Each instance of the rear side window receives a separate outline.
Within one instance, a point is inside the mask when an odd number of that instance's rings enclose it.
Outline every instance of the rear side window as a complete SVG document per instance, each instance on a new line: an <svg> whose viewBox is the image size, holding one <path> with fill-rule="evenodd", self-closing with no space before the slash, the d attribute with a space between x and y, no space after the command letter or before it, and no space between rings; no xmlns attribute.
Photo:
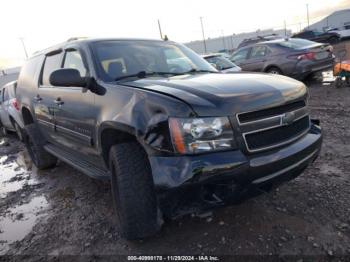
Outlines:
<svg viewBox="0 0 350 262"><path fill-rule="evenodd" d="M64 64L63 68L68 68L77 69L80 73L81 76L84 77L86 76L86 69L83 62L82 58L79 52L80 51L73 50L75 51L70 51L66 52Z"/></svg>
<svg viewBox="0 0 350 262"><path fill-rule="evenodd" d="M61 68L61 53L60 53L49 56L47 56L44 63L44 67L42 73L42 78L40 82L42 85L47 86L51 86L50 81L49 83L49 78L52 72L60 68Z"/></svg>
<svg viewBox="0 0 350 262"><path fill-rule="evenodd" d="M254 48L253 46L250 57L253 58L258 58L266 56L269 52L269 49L265 46L255 46Z"/></svg>
<svg viewBox="0 0 350 262"><path fill-rule="evenodd" d="M3 101L5 101L9 100L9 97L8 90L9 89L5 88L3 90Z"/></svg>

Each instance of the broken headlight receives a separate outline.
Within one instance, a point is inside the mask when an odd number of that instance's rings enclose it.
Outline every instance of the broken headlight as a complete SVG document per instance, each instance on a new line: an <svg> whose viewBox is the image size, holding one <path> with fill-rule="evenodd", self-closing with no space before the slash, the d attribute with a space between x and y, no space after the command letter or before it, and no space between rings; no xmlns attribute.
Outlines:
<svg viewBox="0 0 350 262"><path fill-rule="evenodd" d="M169 118L169 126L172 140L174 147L178 153L197 153L211 151L227 150L235 146L232 128L227 117L207 117L203 118Z"/></svg>

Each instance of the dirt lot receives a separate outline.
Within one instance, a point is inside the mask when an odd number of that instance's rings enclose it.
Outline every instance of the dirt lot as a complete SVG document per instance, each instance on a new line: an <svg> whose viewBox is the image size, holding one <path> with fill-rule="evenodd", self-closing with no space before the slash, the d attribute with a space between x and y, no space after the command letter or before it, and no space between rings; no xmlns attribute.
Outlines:
<svg viewBox="0 0 350 262"><path fill-rule="evenodd" d="M240 205L221 209L206 217L187 216L166 224L158 235L151 239L135 242L128 242L122 239L115 223L109 184L93 180L61 162L54 170L42 172L26 170L23 166L30 165L25 156L23 145L12 136L0 144L0 254L54 255L73 255L82 254L91 256L96 255L122 254L143 255L169 254L180 255L192 254L219 255L303 255L321 256L325 259L340 255L350 255L350 107L350 88L336 89L326 82L314 82L309 84L311 93L310 106L312 118L320 118L324 132L324 142L322 152L318 160L299 177L270 193L248 201ZM29 256L30 261L38 258Z"/></svg>

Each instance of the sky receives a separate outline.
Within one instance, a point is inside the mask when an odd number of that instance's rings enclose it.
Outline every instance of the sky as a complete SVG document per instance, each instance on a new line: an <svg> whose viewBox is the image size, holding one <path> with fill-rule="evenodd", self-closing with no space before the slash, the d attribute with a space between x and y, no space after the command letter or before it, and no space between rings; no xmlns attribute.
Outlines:
<svg viewBox="0 0 350 262"><path fill-rule="evenodd" d="M5 0L0 2L0 69L20 65L25 60L25 55L20 38L24 41L29 56L34 52L64 41L72 37L112 37L159 38L158 19L160 20L162 31L172 40L179 42L185 42L202 39L200 17L203 17L204 28L206 37L214 37L236 33L255 31L259 29L282 29L286 20L287 28L296 31L307 25L306 5L309 5L310 23L316 22L334 11L350 7L350 0L229 0L108 0Z"/></svg>

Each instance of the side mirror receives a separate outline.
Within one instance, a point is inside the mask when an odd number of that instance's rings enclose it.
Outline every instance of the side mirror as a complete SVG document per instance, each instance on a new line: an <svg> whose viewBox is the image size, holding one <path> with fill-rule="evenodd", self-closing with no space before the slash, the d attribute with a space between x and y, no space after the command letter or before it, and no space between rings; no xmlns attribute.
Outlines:
<svg viewBox="0 0 350 262"><path fill-rule="evenodd" d="M52 72L49 79L51 84L51 85L55 86L70 87L86 87L87 83L86 79L82 77L81 78L80 72L76 69L67 68L65 69L59 69Z"/></svg>

